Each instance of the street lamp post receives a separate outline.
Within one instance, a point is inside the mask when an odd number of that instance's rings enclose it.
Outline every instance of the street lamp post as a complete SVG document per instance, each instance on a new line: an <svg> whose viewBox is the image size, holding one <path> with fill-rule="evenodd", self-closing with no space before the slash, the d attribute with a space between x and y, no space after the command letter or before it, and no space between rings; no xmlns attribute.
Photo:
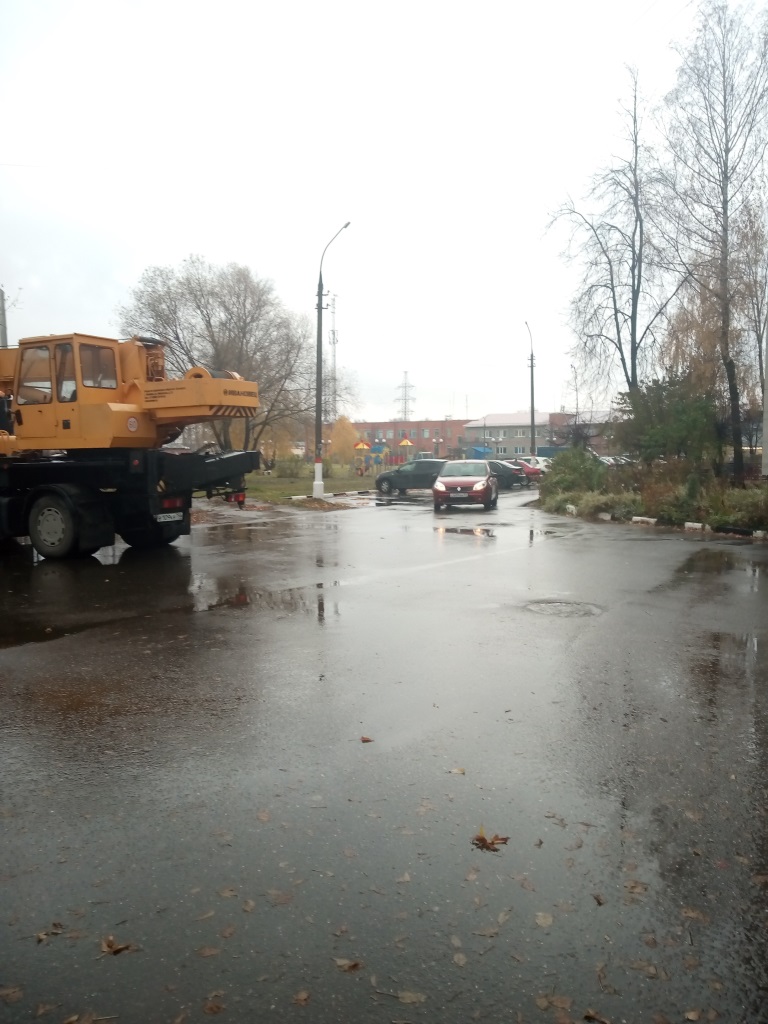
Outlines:
<svg viewBox="0 0 768 1024"><path fill-rule="evenodd" d="M326 245L321 256L317 292L317 341L316 374L315 436L315 460L313 490L313 497L322 498L324 494L324 487L322 475L323 448L322 429L322 327L323 293L322 265L325 253L330 245L341 232L350 225L349 220L336 233Z"/></svg>
<svg viewBox="0 0 768 1024"><path fill-rule="evenodd" d="M536 456L535 423L534 388L534 367L535 363L534 358L532 336L530 328L526 320L525 324L529 334L531 349L530 360L530 454Z"/></svg>

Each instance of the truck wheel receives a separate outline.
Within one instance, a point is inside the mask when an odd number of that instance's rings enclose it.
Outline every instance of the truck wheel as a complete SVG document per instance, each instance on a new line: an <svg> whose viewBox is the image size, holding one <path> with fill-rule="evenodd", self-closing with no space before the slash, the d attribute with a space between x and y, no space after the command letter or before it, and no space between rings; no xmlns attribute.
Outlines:
<svg viewBox="0 0 768 1024"><path fill-rule="evenodd" d="M78 530L74 514L66 500L54 493L37 499L32 506L28 521L28 533L34 547L44 558L66 558L77 552Z"/></svg>

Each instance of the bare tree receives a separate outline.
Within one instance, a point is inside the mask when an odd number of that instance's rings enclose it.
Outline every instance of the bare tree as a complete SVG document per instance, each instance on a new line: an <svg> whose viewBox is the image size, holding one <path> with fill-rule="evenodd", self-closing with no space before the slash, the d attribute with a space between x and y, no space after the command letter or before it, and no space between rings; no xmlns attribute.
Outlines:
<svg viewBox="0 0 768 1024"><path fill-rule="evenodd" d="M586 382L593 385L601 378L612 377L619 370L622 384L631 390L637 387L643 371L651 360L658 333L676 289L663 292L647 233L649 193L653 185L653 162L650 152L642 141L642 125L637 72L631 69L631 102L623 109L629 154L594 176L588 196L599 212L595 214L584 212L569 200L554 217L567 221L573 230L568 257L583 264L583 278L571 304L571 324L579 340L573 354L579 360Z"/></svg>
<svg viewBox="0 0 768 1024"><path fill-rule="evenodd" d="M730 6L725 0L708 0L702 5L696 37L689 47L679 50L681 60L675 89L667 96L664 130L671 161L664 173L659 207L670 267L709 294L716 310L718 352L727 378L735 479L743 481L744 472L740 401L734 331L734 308L741 281L737 248L738 233L735 229L758 187L766 145L766 119L768 115L768 40L765 22L753 29L743 8Z"/></svg>
<svg viewBox="0 0 768 1024"><path fill-rule="evenodd" d="M182 373L194 365L233 370L258 383L261 403L258 417L243 423L243 447L257 447L266 428L282 421L302 418L314 405L314 359L309 322L288 312L277 297L270 282L254 277L249 268L235 264L215 267L195 255L185 260L179 269L153 267L146 270L132 296L132 303L119 310L123 332L153 336L166 343L167 361L172 371ZM231 448L231 423L223 420L214 427L218 441Z"/></svg>
<svg viewBox="0 0 768 1024"><path fill-rule="evenodd" d="M740 312L753 347L751 354L753 363L756 367L760 391L765 397L765 370L764 353L768 330L768 210L764 203L764 191L758 203L750 204L738 226L738 249L741 259L742 294L740 304Z"/></svg>

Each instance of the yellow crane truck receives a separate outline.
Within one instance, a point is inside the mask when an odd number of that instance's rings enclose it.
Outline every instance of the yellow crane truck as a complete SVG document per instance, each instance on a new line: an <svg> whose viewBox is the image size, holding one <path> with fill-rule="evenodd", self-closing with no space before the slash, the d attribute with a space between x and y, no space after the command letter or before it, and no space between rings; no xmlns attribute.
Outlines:
<svg viewBox="0 0 768 1024"><path fill-rule="evenodd" d="M243 507L245 474L259 467L259 452L176 451L162 447L177 438L184 426L231 417L254 417L259 409L258 386L229 371L212 372L202 367L190 368L180 380L166 377L164 345L155 339L138 338L122 341L74 333L21 339L17 348L0 348L0 539L28 536L35 549L47 559L85 556L114 543L116 533L130 546L147 547L167 544L190 532L190 512L193 495L217 496Z"/></svg>

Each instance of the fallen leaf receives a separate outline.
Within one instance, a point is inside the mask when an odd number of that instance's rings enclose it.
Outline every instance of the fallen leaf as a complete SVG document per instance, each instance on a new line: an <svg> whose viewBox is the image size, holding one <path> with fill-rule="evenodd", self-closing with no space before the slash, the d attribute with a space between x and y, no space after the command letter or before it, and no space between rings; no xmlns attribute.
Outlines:
<svg viewBox="0 0 768 1024"><path fill-rule="evenodd" d="M268 890L267 894L272 902L273 906L287 905L292 901L294 894L289 891Z"/></svg>
<svg viewBox="0 0 768 1024"><path fill-rule="evenodd" d="M762 886L768 886L768 874L756 874L752 876L751 881L755 884Z"/></svg>
<svg viewBox="0 0 768 1024"><path fill-rule="evenodd" d="M473 882L479 875L479 871L476 867L471 867L465 877L465 881Z"/></svg>
<svg viewBox="0 0 768 1024"><path fill-rule="evenodd" d="M215 1015L224 1011L226 1007L225 1005L215 1000L208 1000L203 1007L203 1012L210 1015Z"/></svg>
<svg viewBox="0 0 768 1024"><path fill-rule="evenodd" d="M237 889L230 887L219 890L219 895L225 898L231 898L237 896Z"/></svg>
<svg viewBox="0 0 768 1024"><path fill-rule="evenodd" d="M535 915L535 919L538 926L545 928L550 927L553 922L553 917L550 913L540 912Z"/></svg>
<svg viewBox="0 0 768 1024"><path fill-rule="evenodd" d="M418 1004L426 1002L426 996L421 993L405 990L398 992L398 998L402 1003L409 1004Z"/></svg>
<svg viewBox="0 0 768 1024"><path fill-rule="evenodd" d="M654 978L658 976L658 970L655 965L643 960L638 960L629 964L631 969L640 971L649 977Z"/></svg>
<svg viewBox="0 0 768 1024"><path fill-rule="evenodd" d="M605 900L603 896L599 893L594 893L593 898L599 907L605 905Z"/></svg>
<svg viewBox="0 0 768 1024"><path fill-rule="evenodd" d="M547 812L544 817L548 819L554 820L556 824L563 828L567 828L567 822L560 816L553 812Z"/></svg>
<svg viewBox="0 0 768 1024"><path fill-rule="evenodd" d="M339 969L348 973L354 972L360 970L364 965L362 961L358 960L350 960L346 958L334 958L334 962Z"/></svg>
<svg viewBox="0 0 768 1024"><path fill-rule="evenodd" d="M498 846L502 844L507 845L509 836L501 836L495 833L491 838L487 838L482 825L477 833L471 840L471 844L481 851L494 852L499 852Z"/></svg>
<svg viewBox="0 0 768 1024"><path fill-rule="evenodd" d="M214 910L210 910L207 912L202 914L195 919L199 921L205 920L213 916L214 916Z"/></svg>
<svg viewBox="0 0 768 1024"><path fill-rule="evenodd" d="M101 950L102 954L117 955L124 951L135 951L139 948L130 943L118 943L112 935L101 940Z"/></svg>
<svg viewBox="0 0 768 1024"><path fill-rule="evenodd" d="M683 965L685 969L690 971L694 970L700 966L700 960L695 956L685 956L683 960Z"/></svg>
<svg viewBox="0 0 768 1024"><path fill-rule="evenodd" d="M297 1005L306 1006L310 999L310 992L307 990L301 990L292 997L292 1001Z"/></svg>
<svg viewBox="0 0 768 1024"><path fill-rule="evenodd" d="M456 774L465 775L465 769L463 768L455 768L450 770L450 774Z"/></svg>
<svg viewBox="0 0 768 1024"><path fill-rule="evenodd" d="M688 1011L684 1015L685 1019L689 1021L695 1022L700 1020L701 1016L701 1009L693 1009Z"/></svg>
<svg viewBox="0 0 768 1024"><path fill-rule="evenodd" d="M371 738L367 736L361 736L361 742L364 743L371 743L375 741Z"/></svg>
<svg viewBox="0 0 768 1024"><path fill-rule="evenodd" d="M694 908L687 907L682 909L681 913L685 918L699 921L705 924L709 924L709 917L701 911Z"/></svg>
<svg viewBox="0 0 768 1024"><path fill-rule="evenodd" d="M236 930L234 924L229 924L220 930L219 934L221 938L227 939L231 938L234 934Z"/></svg>
<svg viewBox="0 0 768 1024"><path fill-rule="evenodd" d="M583 848L583 839L577 835L572 843L564 848L569 851L574 851Z"/></svg>
<svg viewBox="0 0 768 1024"><path fill-rule="evenodd" d="M0 998L7 1004L11 1004L17 1002L23 998L23 990L18 986L5 986L0 988Z"/></svg>
<svg viewBox="0 0 768 1024"><path fill-rule="evenodd" d="M197 950L198 955L202 957L209 957L217 955L220 953L220 949L212 947L204 946Z"/></svg>
<svg viewBox="0 0 768 1024"><path fill-rule="evenodd" d="M266 809L262 809L256 814L257 820L263 823L268 823L271 819L271 815L270 811Z"/></svg>
<svg viewBox="0 0 768 1024"><path fill-rule="evenodd" d="M507 921L511 915L511 911L506 910L500 912L497 917L497 921L499 925L503 925Z"/></svg>
<svg viewBox="0 0 768 1024"><path fill-rule="evenodd" d="M408 872L405 872L403 875L396 879L396 883L408 883L412 880Z"/></svg>
<svg viewBox="0 0 768 1024"><path fill-rule="evenodd" d="M453 957L453 961L457 966L464 967L467 962L467 957L463 953L457 952Z"/></svg>
<svg viewBox="0 0 768 1024"><path fill-rule="evenodd" d="M496 926L491 926L484 929L476 930L471 933L482 937L495 938L499 932L499 928Z"/></svg>
<svg viewBox="0 0 768 1024"><path fill-rule="evenodd" d="M639 880L632 879L624 883L624 887L631 893L645 893L648 889L648 884Z"/></svg>
<svg viewBox="0 0 768 1024"><path fill-rule="evenodd" d="M462 942L458 936L455 935L450 937L450 942L453 948L460 949L462 946Z"/></svg>
<svg viewBox="0 0 768 1024"><path fill-rule="evenodd" d="M594 1024L612 1024L609 1020L603 1016L588 1008L583 1017L584 1020L590 1022L594 1022Z"/></svg>
<svg viewBox="0 0 768 1024"><path fill-rule="evenodd" d="M244 901L242 908L243 912L251 913L255 908L256 904L252 899L248 899Z"/></svg>
<svg viewBox="0 0 768 1024"><path fill-rule="evenodd" d="M49 1004L39 1003L34 1014L35 1018L40 1017L53 1010L56 1009L56 1004Z"/></svg>

